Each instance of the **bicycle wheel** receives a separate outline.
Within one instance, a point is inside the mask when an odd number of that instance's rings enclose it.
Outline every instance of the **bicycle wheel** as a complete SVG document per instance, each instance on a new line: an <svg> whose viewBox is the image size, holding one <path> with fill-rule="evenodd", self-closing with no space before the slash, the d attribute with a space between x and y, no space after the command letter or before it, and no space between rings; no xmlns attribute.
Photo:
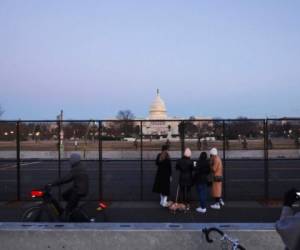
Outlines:
<svg viewBox="0 0 300 250"><path fill-rule="evenodd" d="M23 213L21 220L23 222L39 222L41 221L42 209L40 206L35 206L30 208Z"/></svg>
<svg viewBox="0 0 300 250"><path fill-rule="evenodd" d="M55 221L51 217L47 211L40 206L34 206L25 211L22 216L21 221L24 222L50 222Z"/></svg>

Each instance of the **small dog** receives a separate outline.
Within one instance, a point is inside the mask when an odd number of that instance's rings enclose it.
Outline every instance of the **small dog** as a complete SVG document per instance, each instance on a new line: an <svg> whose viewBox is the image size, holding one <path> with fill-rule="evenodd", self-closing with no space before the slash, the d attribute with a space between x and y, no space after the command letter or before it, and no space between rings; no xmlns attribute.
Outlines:
<svg viewBox="0 0 300 250"><path fill-rule="evenodd" d="M174 211L172 212L179 211L185 211L186 209L186 205L182 203L180 203L174 202L176 203L172 203L169 207L169 210Z"/></svg>

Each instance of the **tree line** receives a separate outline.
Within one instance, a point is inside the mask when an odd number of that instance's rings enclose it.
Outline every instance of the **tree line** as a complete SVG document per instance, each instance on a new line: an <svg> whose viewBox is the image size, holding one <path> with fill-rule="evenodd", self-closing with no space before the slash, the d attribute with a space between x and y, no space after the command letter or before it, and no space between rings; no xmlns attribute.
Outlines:
<svg viewBox="0 0 300 250"><path fill-rule="evenodd" d="M103 124L102 128L102 139L113 140L119 140L126 137L133 137L138 138L141 130L140 124L134 122L135 116L130 110L120 110L116 116L116 120ZM217 139L222 139L224 135L223 121L216 120L198 121L193 116L188 119L178 123L178 128L179 134L188 138L193 138L214 137ZM264 126L263 122L250 120L245 117L240 117L235 121L225 121L225 134L227 139L256 138L264 138ZM20 140L45 140L58 139L59 132L58 129L58 123L38 123L31 122L27 123L21 123L20 128ZM91 121L85 123L73 121L75 122L62 122L62 128L65 139L82 139L95 140L99 135L99 123ZM289 121L276 120L268 122L268 131L269 137L299 138L300 134L300 123L296 121ZM14 140L16 136L16 127L14 123L2 123L0 127L0 139L10 140ZM0 105L0 118L4 111Z"/></svg>

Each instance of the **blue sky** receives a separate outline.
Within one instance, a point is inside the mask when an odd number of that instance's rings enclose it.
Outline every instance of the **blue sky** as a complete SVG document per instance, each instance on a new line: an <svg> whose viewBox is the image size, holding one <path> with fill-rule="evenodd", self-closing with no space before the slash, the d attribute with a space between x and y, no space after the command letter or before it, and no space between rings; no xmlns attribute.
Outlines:
<svg viewBox="0 0 300 250"><path fill-rule="evenodd" d="M0 0L0 104L5 111L3 119L54 119L62 108L66 118L73 119L101 119L114 117L120 109L130 109L138 117L145 117L158 87L171 116L187 117L194 115L229 118L240 116L260 117L300 116L300 2L287 0L245 1L195 1L134 1L130 0L122 1L78 1Z"/></svg>

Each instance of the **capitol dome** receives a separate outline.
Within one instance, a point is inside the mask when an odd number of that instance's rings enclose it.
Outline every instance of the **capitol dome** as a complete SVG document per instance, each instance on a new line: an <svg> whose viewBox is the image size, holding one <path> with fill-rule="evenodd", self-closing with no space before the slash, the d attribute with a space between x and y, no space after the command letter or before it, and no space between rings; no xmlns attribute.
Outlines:
<svg viewBox="0 0 300 250"><path fill-rule="evenodd" d="M157 94L155 99L150 107L149 115L149 119L154 120L167 119L167 112L164 101L162 99L159 94L159 90L157 90Z"/></svg>

